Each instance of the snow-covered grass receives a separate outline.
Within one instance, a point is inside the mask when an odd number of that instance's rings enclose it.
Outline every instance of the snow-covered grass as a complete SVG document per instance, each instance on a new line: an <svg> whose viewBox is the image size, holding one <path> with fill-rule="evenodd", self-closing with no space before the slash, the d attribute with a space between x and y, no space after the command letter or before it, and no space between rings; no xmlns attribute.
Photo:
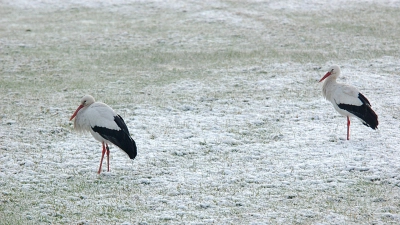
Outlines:
<svg viewBox="0 0 400 225"><path fill-rule="evenodd" d="M17 0L0 2L0 143L0 224L314 224L400 224L400 173L399 71L400 1L394 1L268 1L102 1L98 0L78 1ZM124 153L113 146L111 150L111 172L96 173L102 146L90 136L74 132L69 118L84 94L92 94L97 100L109 104L124 118L138 146L138 156L132 163ZM350 141L346 141L346 120L335 112L329 102L323 99L318 81L332 64L341 65L343 75L339 80L356 86L368 97L379 117L379 131L372 131L353 118Z"/></svg>

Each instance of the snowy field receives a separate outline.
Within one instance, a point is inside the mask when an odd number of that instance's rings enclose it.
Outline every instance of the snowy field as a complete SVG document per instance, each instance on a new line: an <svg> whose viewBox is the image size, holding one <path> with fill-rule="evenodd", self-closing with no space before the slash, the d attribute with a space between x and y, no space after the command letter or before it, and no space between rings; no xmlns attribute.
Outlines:
<svg viewBox="0 0 400 225"><path fill-rule="evenodd" d="M90 0L2 0L0 8L0 224L304 224L400 224L400 52L400 1L372 1L219 0L196 1L190 0L118 0L112 1ZM84 135L75 132L70 117L85 94L91 94L99 101L105 102L124 118L138 147L138 156L133 162L115 146L111 147L111 172L96 173L101 154L101 145L88 134ZM350 141L346 141L346 122L322 96L320 79L333 63L342 67L341 81L356 86L370 101L379 118L379 129L374 131L353 118Z"/></svg>

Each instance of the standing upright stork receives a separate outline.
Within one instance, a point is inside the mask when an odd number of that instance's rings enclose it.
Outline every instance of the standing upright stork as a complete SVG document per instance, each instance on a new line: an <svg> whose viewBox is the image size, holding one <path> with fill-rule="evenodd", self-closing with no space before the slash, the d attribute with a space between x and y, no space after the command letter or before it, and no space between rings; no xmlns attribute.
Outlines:
<svg viewBox="0 0 400 225"><path fill-rule="evenodd" d="M80 131L89 131L95 139L102 143L102 154L98 174L101 173L102 164L105 152L107 155L107 164L108 168L107 171L110 171L109 166L109 158L110 152L108 144L114 144L127 153L130 159L134 159L137 154L137 150L135 142L131 137L128 129L124 121L120 115L116 114L112 108L105 104L100 102L95 102L95 99L91 95L86 95L81 99L81 103L69 120L75 118L74 125L75 130Z"/></svg>
<svg viewBox="0 0 400 225"><path fill-rule="evenodd" d="M322 82L325 78L326 80L323 85L323 96L332 103L336 111L342 115L347 117L347 140L349 140L350 132L350 118L348 117L354 116L361 120L363 124L375 130L379 124L378 117L374 111L372 110L371 105L367 98L354 87L345 84L341 84L336 82L337 77L339 76L341 72L339 66L334 65L329 68L329 70L322 78L319 82Z"/></svg>

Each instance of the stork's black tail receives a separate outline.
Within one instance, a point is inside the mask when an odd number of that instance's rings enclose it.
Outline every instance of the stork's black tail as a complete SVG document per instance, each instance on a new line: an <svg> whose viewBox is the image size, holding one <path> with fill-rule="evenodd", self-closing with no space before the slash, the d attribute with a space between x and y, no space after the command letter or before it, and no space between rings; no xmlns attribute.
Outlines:
<svg viewBox="0 0 400 225"><path fill-rule="evenodd" d="M123 138L119 138L119 140L114 142L115 141L110 140L111 142L117 146L122 150L127 153L130 159L134 159L136 157L137 153L137 149L135 141L131 138L129 134L124 134L126 133L122 134Z"/></svg>
<svg viewBox="0 0 400 225"><path fill-rule="evenodd" d="M372 129L376 130L379 124L378 119L378 118L377 114L372 110L370 106L368 106L363 116L361 117L360 118L365 126L371 127Z"/></svg>

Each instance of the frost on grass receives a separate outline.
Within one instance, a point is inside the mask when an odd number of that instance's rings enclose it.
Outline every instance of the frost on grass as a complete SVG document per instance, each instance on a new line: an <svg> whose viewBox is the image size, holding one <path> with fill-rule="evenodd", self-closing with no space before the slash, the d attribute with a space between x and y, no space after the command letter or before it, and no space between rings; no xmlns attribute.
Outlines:
<svg viewBox="0 0 400 225"><path fill-rule="evenodd" d="M0 39L1 57L0 108L0 217L5 224L176 224L185 223L208 224L322 224L399 223L399 142L399 100L393 97L398 90L398 61L393 49L398 49L398 7L398 2L368 2L362 5L354 1L335 1L328 4L312 1L245 1L208 1L204 2L174 1L64 1L57 5L52 1L11 1L2 3L0 10L5 24ZM138 157L133 161L115 147L111 147L111 172L96 174L102 146L89 135L74 133L69 118L84 94L90 94L113 107L125 120L138 146ZM322 96L319 80L332 63L341 65L343 72L340 81L355 85L368 97L379 116L379 131L372 131L353 118L350 141L346 141L346 119L338 115ZM330 8L321 15L319 10Z"/></svg>

